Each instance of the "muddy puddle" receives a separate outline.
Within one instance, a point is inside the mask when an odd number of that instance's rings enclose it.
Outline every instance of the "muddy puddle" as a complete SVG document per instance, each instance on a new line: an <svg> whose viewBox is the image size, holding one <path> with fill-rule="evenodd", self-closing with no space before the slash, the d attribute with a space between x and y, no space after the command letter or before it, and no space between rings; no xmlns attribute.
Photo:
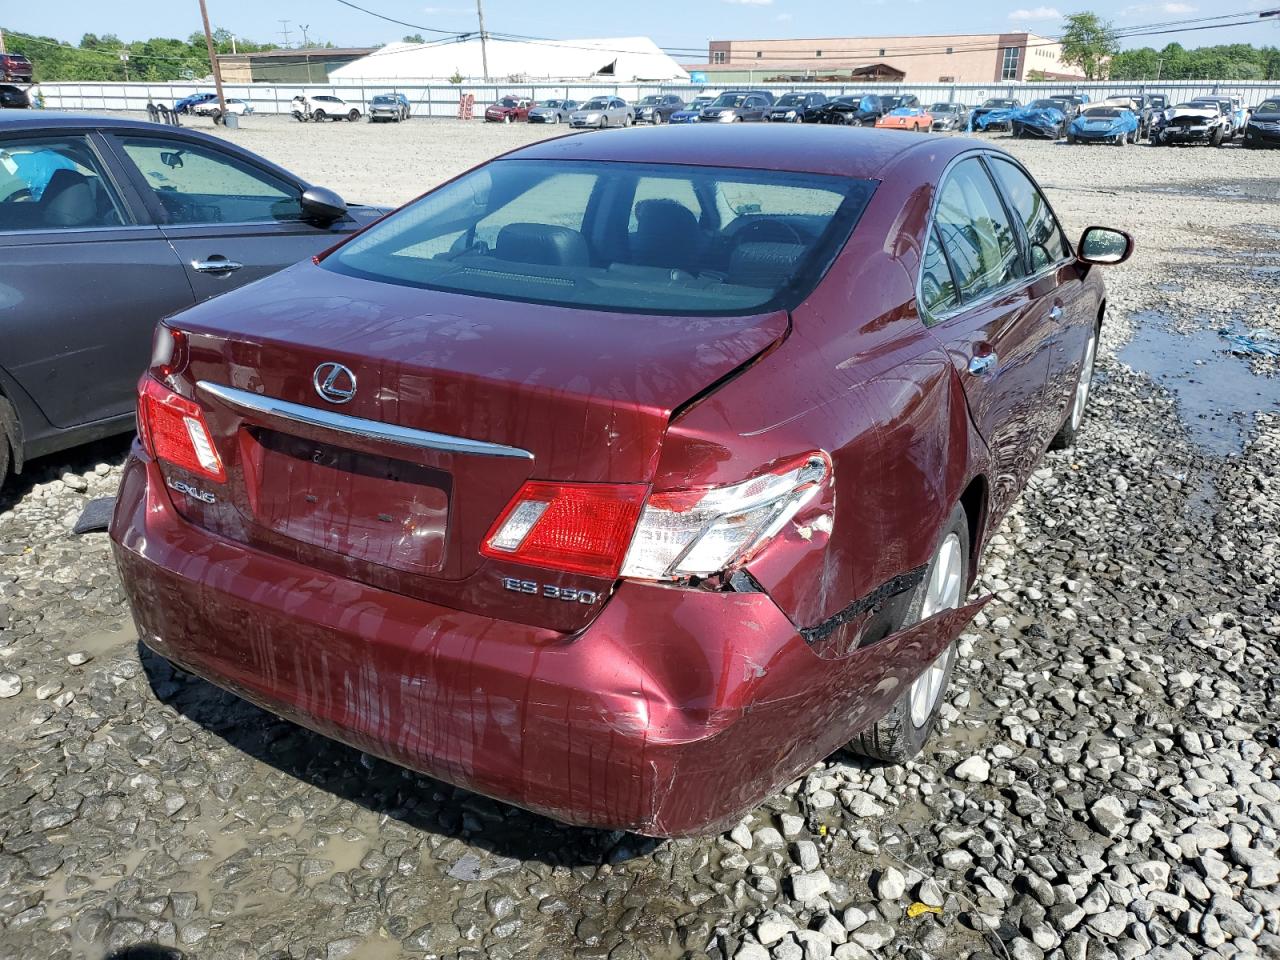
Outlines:
<svg viewBox="0 0 1280 960"><path fill-rule="evenodd" d="M1228 456L1240 453L1252 432L1257 411L1280 411L1280 379L1254 374L1247 358L1231 352L1231 344L1216 330L1177 331L1166 316L1156 311L1145 311L1134 316L1134 339L1119 352L1119 359L1135 371L1145 374L1173 394L1180 419L1185 425L1192 441L1210 454ZM1232 333L1245 333L1242 327Z"/></svg>
<svg viewBox="0 0 1280 960"><path fill-rule="evenodd" d="M1280 178L1224 180L1213 182L1155 184L1136 188L1136 192L1144 192L1250 202L1261 200L1280 200Z"/></svg>

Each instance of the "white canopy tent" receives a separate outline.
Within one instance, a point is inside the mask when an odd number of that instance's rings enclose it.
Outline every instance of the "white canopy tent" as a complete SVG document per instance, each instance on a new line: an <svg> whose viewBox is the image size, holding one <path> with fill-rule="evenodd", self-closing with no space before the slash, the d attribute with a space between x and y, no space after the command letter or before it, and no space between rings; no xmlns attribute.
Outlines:
<svg viewBox="0 0 1280 960"><path fill-rule="evenodd" d="M492 80L518 82L601 79L621 83L645 81L688 81L688 73L648 37L604 38L600 39L528 41L487 39L488 75ZM480 40L475 38L457 42L417 44L394 42L371 54L330 71L331 82L374 82L447 79L459 75L468 82L479 81L484 74Z"/></svg>

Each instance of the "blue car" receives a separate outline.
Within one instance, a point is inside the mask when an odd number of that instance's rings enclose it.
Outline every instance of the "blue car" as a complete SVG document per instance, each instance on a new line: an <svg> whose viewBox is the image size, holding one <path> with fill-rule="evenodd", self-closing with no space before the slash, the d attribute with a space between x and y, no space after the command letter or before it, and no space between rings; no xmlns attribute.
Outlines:
<svg viewBox="0 0 1280 960"><path fill-rule="evenodd" d="M1121 146L1138 142L1139 121L1137 116L1132 110L1116 106L1101 105L1086 108L1067 128L1067 143L1088 142L1114 143Z"/></svg>
<svg viewBox="0 0 1280 960"><path fill-rule="evenodd" d="M672 113L669 118L669 122L673 124L685 124L698 122L702 109L714 102L715 97L707 96L697 96L683 109Z"/></svg>
<svg viewBox="0 0 1280 960"><path fill-rule="evenodd" d="M1014 138L1033 137L1057 140L1065 133L1068 120L1067 110L1071 108L1067 101L1053 99L1039 99L1014 111L1010 117L1011 132Z"/></svg>
<svg viewBox="0 0 1280 960"><path fill-rule="evenodd" d="M199 104L217 100L216 94L212 93L202 93L190 95L178 100L173 107L174 111L180 114L186 114L191 113L193 108Z"/></svg>
<svg viewBox="0 0 1280 960"><path fill-rule="evenodd" d="M991 98L973 110L970 116L969 131L984 130L1008 127L1012 113L1022 105L1018 99L1002 98Z"/></svg>

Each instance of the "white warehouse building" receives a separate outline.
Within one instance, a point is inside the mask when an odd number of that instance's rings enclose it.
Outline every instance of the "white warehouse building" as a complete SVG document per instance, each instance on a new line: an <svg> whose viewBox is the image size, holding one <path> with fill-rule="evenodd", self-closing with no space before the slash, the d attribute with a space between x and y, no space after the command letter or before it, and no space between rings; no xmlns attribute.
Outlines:
<svg viewBox="0 0 1280 960"><path fill-rule="evenodd" d="M601 79L619 83L654 81L689 81L689 74L648 37L559 40L486 40L488 75L494 81L525 82ZM460 75L466 82L478 82L485 74L480 40L476 38L456 42L438 43L391 43L373 53L330 71L330 82L445 81Z"/></svg>

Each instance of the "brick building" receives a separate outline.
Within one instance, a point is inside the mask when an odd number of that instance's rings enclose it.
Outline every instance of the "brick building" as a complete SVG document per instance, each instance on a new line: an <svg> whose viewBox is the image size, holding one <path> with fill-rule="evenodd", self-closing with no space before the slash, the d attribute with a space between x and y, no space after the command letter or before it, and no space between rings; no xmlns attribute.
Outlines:
<svg viewBox="0 0 1280 960"><path fill-rule="evenodd" d="M710 40L707 65L686 65L688 70L705 72L709 82L767 81L771 79L854 78L871 64L903 73L907 82L996 83L1002 81L1020 81L1040 77L1057 80L1085 79L1078 69L1061 62L1061 44L1029 32L962 35L866 37L771 40Z"/></svg>

